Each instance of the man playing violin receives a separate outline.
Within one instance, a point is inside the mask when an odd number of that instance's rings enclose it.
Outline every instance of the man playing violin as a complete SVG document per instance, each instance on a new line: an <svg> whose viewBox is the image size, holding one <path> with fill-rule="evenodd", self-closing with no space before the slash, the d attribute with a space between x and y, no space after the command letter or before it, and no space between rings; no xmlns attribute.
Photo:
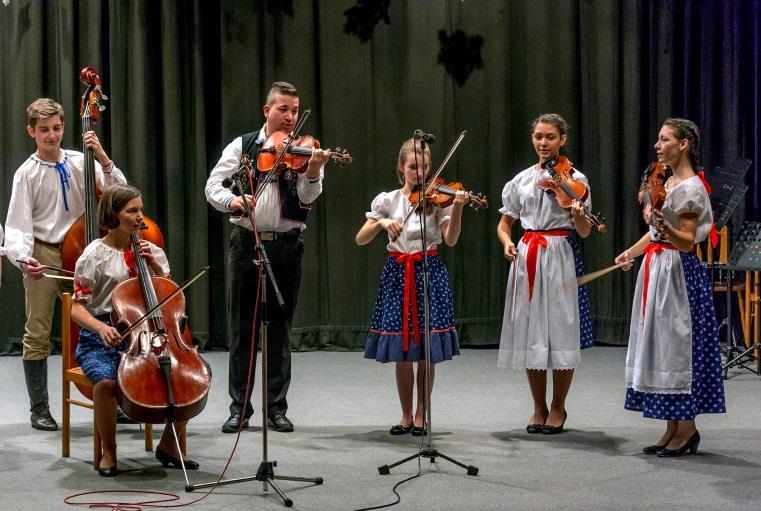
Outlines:
<svg viewBox="0 0 761 511"><path fill-rule="evenodd" d="M34 429L53 431L58 427L49 410L47 386L47 358L50 353L50 332L56 297L62 292L71 290L71 285L66 281L42 278L48 266L61 267L61 244L69 229L84 212L84 153L60 148L64 132L64 114L62 106L51 99L41 97L29 105L27 132L38 148L15 172L6 223L5 251L8 259L24 273L26 316L25 332L22 339L24 372L30 401L31 424ZM83 135L84 146L94 152L96 181L101 189L117 183L126 183L125 177L105 152L95 132L89 131Z"/></svg>
<svg viewBox="0 0 761 511"><path fill-rule="evenodd" d="M247 427L253 411L250 399L253 381L246 388L253 337L255 351L258 346L259 312L255 315L259 269L252 263L257 257L252 223L244 213L244 200L255 213L255 221L285 303L284 308L278 307L272 286L268 286L268 366L268 427L279 432L293 432L293 424L287 417L287 394L291 377L289 329L296 303L301 276L301 260L303 253L301 234L306 227L305 222L311 204L322 192L323 167L329 157L327 151L314 149L303 174L289 170L281 171L267 183L255 202L249 189L244 195L238 195L223 185L240 170L242 155L248 155L253 162L268 138L277 132L290 132L296 124L299 113L299 97L295 86L285 82L274 82L270 88L263 110L265 124L261 129L236 138L226 147L208 179L205 189L207 201L217 210L231 214L230 222L234 224L229 244L227 289L228 305L228 320L230 416L222 427L222 432L231 433ZM257 190L267 174L254 168L252 178Z"/></svg>

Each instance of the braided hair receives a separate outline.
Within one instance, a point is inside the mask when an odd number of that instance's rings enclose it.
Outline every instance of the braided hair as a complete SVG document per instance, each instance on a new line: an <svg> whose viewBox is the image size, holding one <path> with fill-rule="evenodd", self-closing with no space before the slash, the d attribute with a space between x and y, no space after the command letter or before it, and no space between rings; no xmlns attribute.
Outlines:
<svg viewBox="0 0 761 511"><path fill-rule="evenodd" d="M690 145L689 152L689 158L693 169L697 169L697 155L700 145L700 130L694 122L683 118L668 118L664 120L663 125L672 128L677 139L687 139Z"/></svg>

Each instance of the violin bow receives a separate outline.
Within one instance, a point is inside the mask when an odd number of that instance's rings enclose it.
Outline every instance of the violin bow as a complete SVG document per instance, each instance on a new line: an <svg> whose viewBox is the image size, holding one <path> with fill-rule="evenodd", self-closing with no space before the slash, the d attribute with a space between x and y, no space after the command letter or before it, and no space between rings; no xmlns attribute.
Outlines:
<svg viewBox="0 0 761 511"><path fill-rule="evenodd" d="M412 209L406 215L402 224L402 228L406 223L412 214L418 207L421 203L424 196L433 189L434 181L441 173L466 135L467 131L462 131L458 138L453 145L435 173L428 178L430 182L424 192L420 197L418 201Z"/></svg>
<svg viewBox="0 0 761 511"><path fill-rule="evenodd" d="M120 336L120 340L122 340L129 336L131 332L150 318L153 313L162 308L171 300L177 296L181 292L192 284L208 271L211 267L207 265L196 272L196 274L171 293L147 312L137 321L133 324Z"/></svg>
<svg viewBox="0 0 761 511"><path fill-rule="evenodd" d="M517 267L519 254L517 252L512 264L513 271L512 294L512 300L511 309L510 322L513 323L514 321L515 307L515 303L517 294L517 290L518 266Z"/></svg>
<svg viewBox="0 0 761 511"><path fill-rule="evenodd" d="M607 274L617 269L632 263L637 258L632 258L632 259L607 267L606 268L577 277L576 282L577 286L580 286Z"/></svg>

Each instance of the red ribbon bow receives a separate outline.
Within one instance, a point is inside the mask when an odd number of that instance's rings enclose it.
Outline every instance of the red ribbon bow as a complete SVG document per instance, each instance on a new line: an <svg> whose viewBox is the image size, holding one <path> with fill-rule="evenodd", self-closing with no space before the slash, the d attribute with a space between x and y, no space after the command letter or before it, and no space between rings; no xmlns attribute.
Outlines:
<svg viewBox="0 0 761 511"><path fill-rule="evenodd" d="M642 317L644 318L648 293L650 270L650 263L653 255L665 249L676 250L676 247L670 244L650 242L645 248L644 252L646 255L644 262L644 277L642 303Z"/></svg>
<svg viewBox="0 0 761 511"><path fill-rule="evenodd" d="M402 320L403 350L407 353L409 346L409 330L410 308L412 309L413 335L415 344L420 344L419 320L416 293L415 274L414 262L423 259L423 251L412 253L390 252L389 256L394 257L397 264L405 264ZM436 255L438 250L430 250L426 252L429 255Z"/></svg>
<svg viewBox="0 0 761 511"><path fill-rule="evenodd" d="M123 257L128 269L129 278L133 278L137 276L137 271L136 264L135 255L133 251L129 250L123 252Z"/></svg>
<svg viewBox="0 0 761 511"><path fill-rule="evenodd" d="M538 254L539 247L546 248L549 244L544 236L568 236L569 231L565 230L549 230L547 231L529 231L524 234L522 241L526 244L528 248L526 265L529 279L529 302L532 298L536 269L536 261Z"/></svg>

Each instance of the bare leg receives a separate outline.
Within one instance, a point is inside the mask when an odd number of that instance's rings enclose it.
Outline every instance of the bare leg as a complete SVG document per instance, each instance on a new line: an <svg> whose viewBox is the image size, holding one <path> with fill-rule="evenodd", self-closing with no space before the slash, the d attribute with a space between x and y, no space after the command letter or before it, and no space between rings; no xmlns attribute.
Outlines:
<svg viewBox="0 0 761 511"><path fill-rule="evenodd" d="M663 447L668 445L677 433L678 426L681 421L673 420L668 420L666 430L661 437L657 442L656 445Z"/></svg>
<svg viewBox="0 0 761 511"><path fill-rule="evenodd" d="M414 377L412 362L397 362L395 368L397 388L402 412L402 418L399 424L405 427L409 427L413 423L412 414L412 405Z"/></svg>
<svg viewBox="0 0 761 511"><path fill-rule="evenodd" d="M680 420L678 421L672 421L677 423L676 431L667 446L668 449L677 450L686 444L697 430L696 429L695 420Z"/></svg>
<svg viewBox="0 0 761 511"><path fill-rule="evenodd" d="M553 396L549 414L546 423L549 426L559 427L563 424L565 416L565 403L567 395L571 385L574 373L574 369L566 369L562 370L553 370Z"/></svg>
<svg viewBox="0 0 761 511"><path fill-rule="evenodd" d="M533 414L529 420L529 424L544 424L547 418L549 412L547 407L546 400L547 371L539 370L527 369L526 372L529 386L534 403L534 409Z"/></svg>
<svg viewBox="0 0 761 511"><path fill-rule="evenodd" d="M112 380L102 380L95 385L93 391L93 398L95 421L101 440L102 455L100 463L100 468L107 468L115 466L117 462L116 450L117 450L115 435L116 435L116 383Z"/></svg>
<svg viewBox="0 0 761 511"><path fill-rule="evenodd" d="M423 427L426 418L425 397L425 379L426 367L423 361L417 363L417 380L416 384L417 396L417 402L414 423L415 426L419 427ZM435 373L435 365L431 364L431 369L429 385L429 390L432 390Z"/></svg>
<svg viewBox="0 0 761 511"><path fill-rule="evenodd" d="M157 447L177 460L181 458L186 459L186 453L179 454L172 429L170 424L166 424L160 441ZM175 427L177 434L177 439L181 438L186 429L187 421L179 421L175 423Z"/></svg>

